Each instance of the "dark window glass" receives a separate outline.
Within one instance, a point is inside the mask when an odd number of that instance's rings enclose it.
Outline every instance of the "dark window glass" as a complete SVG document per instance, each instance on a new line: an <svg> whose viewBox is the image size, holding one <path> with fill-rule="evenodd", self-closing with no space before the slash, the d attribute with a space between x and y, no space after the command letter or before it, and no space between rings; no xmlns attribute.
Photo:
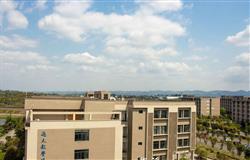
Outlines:
<svg viewBox="0 0 250 160"><path fill-rule="evenodd" d="M190 117L190 110L184 110L184 117Z"/></svg>
<svg viewBox="0 0 250 160"><path fill-rule="evenodd" d="M74 157L75 160L77 160L88 159L89 157L89 150L87 149L83 149L85 150L75 150Z"/></svg>
<svg viewBox="0 0 250 160"><path fill-rule="evenodd" d="M89 130L76 130L75 133L75 141L85 141L89 140Z"/></svg>
<svg viewBox="0 0 250 160"><path fill-rule="evenodd" d="M153 145L153 149L159 149L159 141L154 141Z"/></svg>
<svg viewBox="0 0 250 160"><path fill-rule="evenodd" d="M184 125L184 132L190 132L190 125Z"/></svg>
<svg viewBox="0 0 250 160"><path fill-rule="evenodd" d="M178 145L179 147L183 146L182 141L183 143L182 139L178 139Z"/></svg>
<svg viewBox="0 0 250 160"><path fill-rule="evenodd" d="M189 146L189 139L184 139L184 146Z"/></svg>
<svg viewBox="0 0 250 160"><path fill-rule="evenodd" d="M160 110L155 110L154 113L154 118L160 118Z"/></svg>
<svg viewBox="0 0 250 160"><path fill-rule="evenodd" d="M160 148L167 148L167 144L166 141L160 141Z"/></svg>
<svg viewBox="0 0 250 160"><path fill-rule="evenodd" d="M183 131L183 125L178 125L178 133L184 132Z"/></svg>
<svg viewBox="0 0 250 160"><path fill-rule="evenodd" d="M167 110L162 110L161 113L161 118L167 118L167 113L168 115Z"/></svg>

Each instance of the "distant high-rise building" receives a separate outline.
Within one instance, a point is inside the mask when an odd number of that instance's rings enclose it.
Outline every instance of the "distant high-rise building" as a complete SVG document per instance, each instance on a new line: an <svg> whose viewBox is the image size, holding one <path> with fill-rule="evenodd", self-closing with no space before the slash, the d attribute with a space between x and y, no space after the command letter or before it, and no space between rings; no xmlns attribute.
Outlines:
<svg viewBox="0 0 250 160"><path fill-rule="evenodd" d="M222 96L221 99L221 107L225 108L226 111L231 117L234 121L239 123L244 122L250 122L250 97L240 96Z"/></svg>
<svg viewBox="0 0 250 160"><path fill-rule="evenodd" d="M195 101L197 108L197 115L202 116L200 115L207 116L220 116L220 98L218 97L197 97L196 96Z"/></svg>
<svg viewBox="0 0 250 160"><path fill-rule="evenodd" d="M25 100L26 120L25 134L26 132L25 159L28 160L48 159L73 160L87 159L96 160L100 159L113 160L138 160L158 158L160 160L177 160L184 156L193 160L196 143L196 107L194 101L119 101L97 100L89 100L82 98L37 97L35 98L29 98Z"/></svg>

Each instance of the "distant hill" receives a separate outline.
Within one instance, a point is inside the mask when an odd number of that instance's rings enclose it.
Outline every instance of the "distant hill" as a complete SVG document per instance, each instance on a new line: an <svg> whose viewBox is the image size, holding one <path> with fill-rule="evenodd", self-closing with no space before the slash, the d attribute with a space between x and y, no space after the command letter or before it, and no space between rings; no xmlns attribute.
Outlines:
<svg viewBox="0 0 250 160"><path fill-rule="evenodd" d="M184 95L203 96L221 96L225 95L230 96L250 96L250 91L238 90L240 91L229 91L219 90L209 91L193 90L175 91L168 91L155 90L151 91L111 91L111 93L116 95L131 96L156 96L175 95ZM62 95L73 96L77 96L84 95L85 92L83 91L54 91L50 92L47 93L50 93Z"/></svg>
<svg viewBox="0 0 250 160"><path fill-rule="evenodd" d="M141 96L143 95L148 96L165 95L185 95L202 96L221 96L225 95L230 96L250 96L250 91L245 91L241 90L237 91L219 91L221 90L215 91L206 91L195 90L191 91L115 91L111 92L114 94L121 95L125 95L132 96L130 95Z"/></svg>

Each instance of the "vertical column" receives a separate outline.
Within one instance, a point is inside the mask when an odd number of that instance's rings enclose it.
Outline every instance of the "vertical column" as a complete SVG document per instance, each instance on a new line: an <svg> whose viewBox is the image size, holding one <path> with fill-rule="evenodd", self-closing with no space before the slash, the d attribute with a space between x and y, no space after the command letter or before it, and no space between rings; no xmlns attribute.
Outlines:
<svg viewBox="0 0 250 160"><path fill-rule="evenodd" d="M170 110L169 114L168 129L169 127L168 144L168 160L173 160L173 156L176 151L177 145L177 116L178 110L175 112L171 112L171 110Z"/></svg>
<svg viewBox="0 0 250 160"><path fill-rule="evenodd" d="M152 158L152 152L153 148L152 150L153 142L153 113L148 113L147 124L148 128L147 129L147 149L146 151L147 155L147 159L151 160Z"/></svg>

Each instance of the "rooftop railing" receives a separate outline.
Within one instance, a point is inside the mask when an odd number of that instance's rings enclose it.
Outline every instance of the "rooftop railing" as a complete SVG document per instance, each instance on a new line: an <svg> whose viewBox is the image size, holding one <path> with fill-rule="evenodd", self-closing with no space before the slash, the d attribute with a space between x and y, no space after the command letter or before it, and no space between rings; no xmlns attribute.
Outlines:
<svg viewBox="0 0 250 160"><path fill-rule="evenodd" d="M45 111L38 112L34 112L31 110L27 111L26 112L26 126L29 126L29 123L33 121L121 121L121 113L119 112L62 112L64 111L56 112L43 112Z"/></svg>

